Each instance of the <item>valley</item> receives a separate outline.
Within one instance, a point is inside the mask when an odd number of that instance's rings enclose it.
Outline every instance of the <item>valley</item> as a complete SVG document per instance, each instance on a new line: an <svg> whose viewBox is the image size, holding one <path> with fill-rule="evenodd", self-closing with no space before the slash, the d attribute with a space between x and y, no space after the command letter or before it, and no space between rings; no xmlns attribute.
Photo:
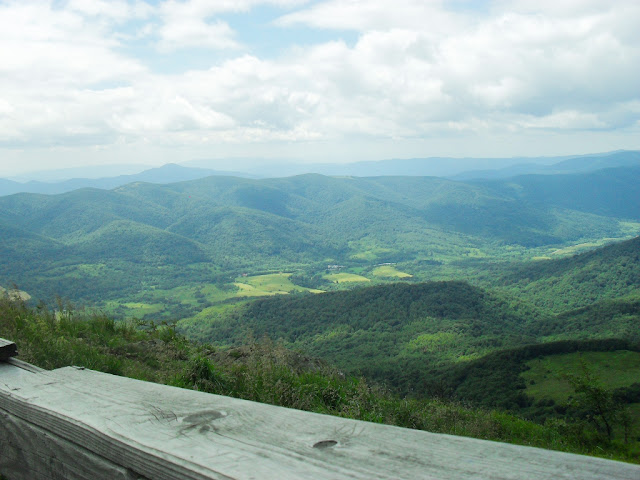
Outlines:
<svg viewBox="0 0 640 480"><path fill-rule="evenodd" d="M283 351L299 351L337 369L339 375L365 379L408 401L445 400L484 409L499 409L541 424L567 422L602 440L598 424L589 425L587 412L570 403L580 396L570 379L585 375L618 402L632 426L631 452L637 450L640 424L636 358L640 348L640 167L622 166L573 174L527 175L502 179L453 180L435 177L331 177L313 174L284 178L256 179L216 176L169 184L131 183L110 190L82 189L55 195L21 193L0 198L0 284L31 305L50 305L60 314L73 309L151 328L164 328L223 352L239 351L252 342L271 342Z"/></svg>
<svg viewBox="0 0 640 480"><path fill-rule="evenodd" d="M603 471L640 472L640 28L640 1L619 2L278 0L208 2L202 0L0 1L1 68L0 127L0 349L40 368L76 367L168 385L146 385L155 396L217 400L214 394L346 418L319 420L317 424L356 425L347 418L387 424L393 446L433 436L406 428L446 434L446 453L433 443L392 454L376 434L325 435L302 420L300 434L269 437L260 424L217 406L178 410L179 400L147 406L143 395L126 404L173 437L144 428L126 441L136 445L149 436L144 458L107 430L119 413L89 425L98 450L88 450L80 426L68 421L56 432L28 418L46 403L23 407L13 400L27 392L19 383L5 382L0 439L0 480L29 480L35 476L113 478L74 466L80 457L125 477L177 476L155 446L191 443L182 459L194 477L296 478L376 476L376 464L389 466L389 478L579 478L587 465L594 465L593 480ZM494 444L496 455L455 455L469 443L459 436L601 457L596 460ZM266 470L245 462L247 444L257 440L256 457ZM57 374L33 376L33 398L44 400L39 381ZM121 411L114 391L104 402ZM66 390L54 387L66 412ZM359 470L346 471L351 453ZM0 366L11 377L17 372L13 365ZM258 412L280 410L256 404ZM107 448L107 436L122 450Z"/></svg>
<svg viewBox="0 0 640 480"><path fill-rule="evenodd" d="M549 188L569 192L584 175L560 175L564 183L550 175L551 185L525 185L514 194L516 178L501 182L459 182L433 177L327 177L310 174L292 178L253 180L234 177L212 177L166 185L134 183L111 190L82 189L58 195L17 194L0 198L0 227L2 231L0 281L4 286L13 281L38 299L49 301L57 294L76 302L106 305L106 301L119 300L123 303L147 303L136 297L150 291L202 285L213 293L206 301L219 301L216 285L232 289L241 275L289 273L303 282L297 285L321 290L357 285L365 280L344 275L358 275L376 283L402 277L382 275L381 264L391 264L410 281L476 277L489 266L569 255L589 246L632 237L640 233L639 213L620 205L640 205L636 185L640 178L639 169L620 167L593 180L592 190L619 189L614 199L594 204L569 204L561 198L547 195ZM330 273L357 281L331 281ZM331 264L340 266L339 271L329 271Z"/></svg>

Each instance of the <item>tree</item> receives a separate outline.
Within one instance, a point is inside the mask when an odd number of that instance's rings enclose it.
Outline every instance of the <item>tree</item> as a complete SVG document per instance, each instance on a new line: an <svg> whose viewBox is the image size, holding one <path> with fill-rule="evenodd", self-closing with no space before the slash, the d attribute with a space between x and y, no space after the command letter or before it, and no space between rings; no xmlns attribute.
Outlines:
<svg viewBox="0 0 640 480"><path fill-rule="evenodd" d="M613 439L615 427L623 427L625 434L625 443L628 439L628 433L630 429L630 417L623 404L614 394L613 390L605 387L593 374L583 360L581 360L581 373L577 375L565 375L565 379L570 383L574 390L575 396L572 401L572 406L592 424L598 432L605 433L609 442Z"/></svg>

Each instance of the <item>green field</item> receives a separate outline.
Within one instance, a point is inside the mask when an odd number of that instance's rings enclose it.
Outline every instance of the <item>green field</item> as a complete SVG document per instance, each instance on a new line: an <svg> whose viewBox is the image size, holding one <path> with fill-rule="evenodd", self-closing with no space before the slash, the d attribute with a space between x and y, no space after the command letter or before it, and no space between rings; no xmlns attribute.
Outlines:
<svg viewBox="0 0 640 480"><path fill-rule="evenodd" d="M573 390L570 384L563 376L568 375L580 375L583 363L588 370L603 386L613 389L627 386L640 381L640 352L616 351L614 352L588 352L554 355L544 357L526 362L531 369L521 374L526 384L526 394L531 396L537 400L550 398L557 402L562 403L567 401Z"/></svg>
<svg viewBox="0 0 640 480"><path fill-rule="evenodd" d="M148 314L155 314L161 311L164 305L157 303L152 304L140 302L125 302L123 303L112 301L111 302L107 302L102 310L110 313L118 310L126 312L126 317L131 318L140 318Z"/></svg>
<svg viewBox="0 0 640 480"><path fill-rule="evenodd" d="M305 288L295 284L290 281L291 273L278 273L276 274L270 274L253 276L239 277L234 284L238 289L235 297L250 297L269 296L281 294L287 294L293 292L301 292L322 293L321 290Z"/></svg>
<svg viewBox="0 0 640 480"><path fill-rule="evenodd" d="M291 282L291 273L277 273L272 274L237 277L235 282L226 284L210 284L186 285L170 289L153 289L120 299L105 301L96 310L121 318L132 318L180 324L186 330L192 330L192 326L200 322L204 324L215 321L222 314L245 303L250 299L269 296L284 295L296 292L323 293L322 290L302 287Z"/></svg>
<svg viewBox="0 0 640 480"><path fill-rule="evenodd" d="M349 273L343 272L336 273L328 274L324 275L323 278L337 284L343 283L354 282L370 282L370 279L360 275Z"/></svg>
<svg viewBox="0 0 640 480"><path fill-rule="evenodd" d="M100 305L100 310L110 315L115 315L121 318L142 318L147 315L156 319L163 318L167 320L175 321L182 317L191 316L195 311L199 311L207 307L236 297L238 293L238 288L231 286L227 287L210 284L201 284L199 285L187 285L169 289L150 289L141 293L116 300L107 301Z"/></svg>
<svg viewBox="0 0 640 480"><path fill-rule="evenodd" d="M596 241L585 242L567 246L549 252L550 257L559 257L573 255L580 253L599 247L615 242L620 240L620 238L604 238ZM627 238L633 238L634 235L631 235ZM637 231L633 232L637 234Z"/></svg>
<svg viewBox="0 0 640 480"><path fill-rule="evenodd" d="M395 266L389 265L383 265L375 268L372 272L373 275L377 277L390 278L411 278L413 275L397 270Z"/></svg>

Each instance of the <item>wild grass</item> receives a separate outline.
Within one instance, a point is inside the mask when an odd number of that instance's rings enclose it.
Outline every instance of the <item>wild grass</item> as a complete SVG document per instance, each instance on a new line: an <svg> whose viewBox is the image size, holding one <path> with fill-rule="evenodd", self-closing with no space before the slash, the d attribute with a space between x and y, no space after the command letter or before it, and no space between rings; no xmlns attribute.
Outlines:
<svg viewBox="0 0 640 480"><path fill-rule="evenodd" d="M566 402L573 391L569 382L565 379L566 375L578 374L584 364L606 388L614 389L627 386L640 381L638 374L640 370L640 352L624 351L615 351L611 352L581 352L546 356L542 358L529 361L526 365L531 368L522 374L526 384L526 393L537 400L549 398L557 402Z"/></svg>
<svg viewBox="0 0 640 480"><path fill-rule="evenodd" d="M173 373L171 368L181 368L174 362L167 362L166 369L162 367L166 358L185 359L187 342L176 336L172 327L150 325L144 330L145 325L136 321L116 321L102 314L88 313L74 310L71 306L60 303L56 309L39 308L31 309L23 303L9 300L0 297L0 335L17 343L20 359L46 369L51 369L72 365L78 365L108 373L153 381L166 381Z"/></svg>
<svg viewBox="0 0 640 480"><path fill-rule="evenodd" d="M169 325L158 327L138 322L117 322L103 315L83 314L60 302L53 311L44 307L34 309L5 296L0 299L0 336L17 342L21 359L47 369L71 365L81 365L95 370L287 407L398 426L593 455L622 460L638 462L638 455L623 445L586 437L567 423L539 425L503 412L471 408L460 403L436 399L399 398L386 389L363 378L349 377L327 364L304 354L286 349L283 345L264 340L228 350L190 343Z"/></svg>

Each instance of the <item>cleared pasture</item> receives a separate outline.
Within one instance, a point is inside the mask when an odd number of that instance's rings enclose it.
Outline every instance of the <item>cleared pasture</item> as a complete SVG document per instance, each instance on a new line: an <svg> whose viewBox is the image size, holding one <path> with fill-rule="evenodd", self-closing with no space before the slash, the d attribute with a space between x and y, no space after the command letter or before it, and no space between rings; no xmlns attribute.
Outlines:
<svg viewBox="0 0 640 480"><path fill-rule="evenodd" d="M272 274L242 277L239 277L234 284L238 289L235 295L237 297L245 297L268 296L283 294L287 294L293 292L301 292L322 293L321 290L306 288L292 283L290 279L292 273L276 273Z"/></svg>
<svg viewBox="0 0 640 480"><path fill-rule="evenodd" d="M606 387L613 389L627 386L640 380L640 352L622 351L614 352L581 352L548 356L526 362L531 369L521 374L527 384L525 393L537 399L550 398L558 402L566 402L574 390L563 375L581 375L583 363L592 376Z"/></svg>
<svg viewBox="0 0 640 480"><path fill-rule="evenodd" d="M377 277L388 278L409 278L413 277L413 275L399 270L395 267L391 265L383 265L377 267L372 271L372 275Z"/></svg>
<svg viewBox="0 0 640 480"><path fill-rule="evenodd" d="M340 283L355 282L370 282L370 279L360 275L345 272L336 273L328 274L324 275L323 278L332 282L340 284Z"/></svg>

